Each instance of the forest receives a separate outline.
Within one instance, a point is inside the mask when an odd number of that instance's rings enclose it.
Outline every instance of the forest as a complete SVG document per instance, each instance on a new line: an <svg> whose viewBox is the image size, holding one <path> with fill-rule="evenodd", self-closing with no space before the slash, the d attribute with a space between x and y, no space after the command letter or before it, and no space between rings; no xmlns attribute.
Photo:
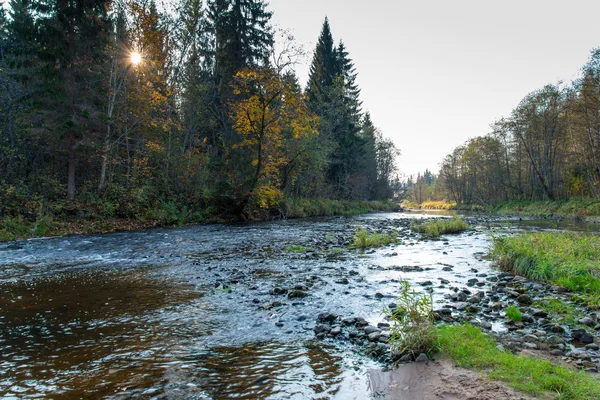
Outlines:
<svg viewBox="0 0 600 400"><path fill-rule="evenodd" d="M471 139L456 148L441 161L439 175L435 176L429 171L419 175L408 184L413 187L412 200L419 203L428 200L445 200L462 204L490 205L513 200L537 200L560 201L584 197L596 202L600 199L600 49L595 49L576 80L568 84L562 82L547 85L526 95L509 115L494 122L488 134Z"/></svg>
<svg viewBox="0 0 600 400"><path fill-rule="evenodd" d="M315 49L307 53L287 31L273 29L268 3L258 0L184 0L158 4L151 0L11 0L6 9L0 9L0 217L33 221L58 218L144 218L166 222L198 222L214 215L258 219L283 211L286 203L297 199L369 200L390 198L398 180L395 162L398 150L375 126L360 99L356 68L343 41L334 42L329 23L325 18ZM296 76L293 68L307 56L312 58L309 80L305 86Z"/></svg>

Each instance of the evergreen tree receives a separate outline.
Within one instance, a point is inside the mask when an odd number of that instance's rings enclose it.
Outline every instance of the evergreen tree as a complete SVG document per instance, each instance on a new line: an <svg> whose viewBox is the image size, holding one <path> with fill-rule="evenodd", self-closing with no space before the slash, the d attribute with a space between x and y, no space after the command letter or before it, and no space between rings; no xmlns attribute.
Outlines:
<svg viewBox="0 0 600 400"><path fill-rule="evenodd" d="M325 18L313 57L310 70L308 85L306 90L313 108L320 103L325 103L329 101L329 91L332 86L337 75L339 75L340 68L338 67L336 51L328 20L329 19Z"/></svg>
<svg viewBox="0 0 600 400"><path fill-rule="evenodd" d="M89 117L93 111L92 94L97 92L97 88L92 77L98 74L98 67L101 63L109 25L107 15L109 0L41 0L34 5L40 28L39 41L41 45L40 57L43 64L43 71L45 83L46 99L54 105L45 109L53 111L53 131L59 133L66 142L67 156L67 198L72 201L75 197L76 171L79 149L87 143L87 135L92 129Z"/></svg>
<svg viewBox="0 0 600 400"><path fill-rule="evenodd" d="M272 30L269 24L272 12L266 10L266 3L260 0L211 0L208 4L208 14L215 39L215 70L220 86L228 85L237 71L245 67L267 66L270 52L274 42Z"/></svg>

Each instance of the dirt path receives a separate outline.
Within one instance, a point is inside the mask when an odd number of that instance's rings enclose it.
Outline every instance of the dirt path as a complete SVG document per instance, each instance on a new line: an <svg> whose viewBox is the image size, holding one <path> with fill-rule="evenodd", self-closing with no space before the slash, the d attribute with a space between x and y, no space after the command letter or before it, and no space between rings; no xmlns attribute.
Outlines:
<svg viewBox="0 0 600 400"><path fill-rule="evenodd" d="M396 369L385 372L375 369L368 370L369 380L374 399L383 400L502 400L529 400L535 398L523 396L503 383L489 381L481 374L474 371L455 367L452 361L446 360L440 360L427 363L413 363L401 365Z"/></svg>

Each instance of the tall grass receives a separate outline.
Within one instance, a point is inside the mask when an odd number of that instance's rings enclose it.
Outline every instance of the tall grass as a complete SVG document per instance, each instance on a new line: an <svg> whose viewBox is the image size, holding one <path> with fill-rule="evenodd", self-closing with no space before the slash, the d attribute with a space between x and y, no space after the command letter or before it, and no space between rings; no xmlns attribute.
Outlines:
<svg viewBox="0 0 600 400"><path fill-rule="evenodd" d="M492 254L496 259L500 268L525 277L566 287L576 292L589 295L600 295L600 242L600 238L589 234L544 232L542 233L526 233L515 236L503 238L495 238Z"/></svg>
<svg viewBox="0 0 600 400"><path fill-rule="evenodd" d="M550 215L562 217L583 218L593 216L597 217L600 216L600 202L595 199L584 197L574 197L566 201L546 201L518 200L510 201L502 203L491 208L491 210L500 213L519 214L535 216L548 216Z"/></svg>
<svg viewBox="0 0 600 400"><path fill-rule="evenodd" d="M497 343L480 329L470 325L444 325L437 329L438 342L442 355L455 361L457 366L489 372L489 378L506 382L518 390L534 395L553 398L580 400L600 399L600 382L594 377L583 372L576 372L567 367L553 365L547 361L513 354L496 348Z"/></svg>
<svg viewBox="0 0 600 400"><path fill-rule="evenodd" d="M355 248L361 248L361 249L373 247L380 247L385 246L392 243L396 243L398 240L397 234L395 232L385 233L378 233L376 232L370 233L366 228L357 228L352 241L352 247Z"/></svg>
<svg viewBox="0 0 600 400"><path fill-rule="evenodd" d="M413 221L411 224L411 231L421 233L426 236L433 237L438 237L444 234L449 234L460 233L470 228L461 218L452 218L450 219L434 219L423 221Z"/></svg>
<svg viewBox="0 0 600 400"><path fill-rule="evenodd" d="M372 212L376 212L399 211L401 208L399 204L388 201L350 201L322 199L290 198L285 200L282 206L284 214L287 218L303 218L321 216L350 215L357 215Z"/></svg>

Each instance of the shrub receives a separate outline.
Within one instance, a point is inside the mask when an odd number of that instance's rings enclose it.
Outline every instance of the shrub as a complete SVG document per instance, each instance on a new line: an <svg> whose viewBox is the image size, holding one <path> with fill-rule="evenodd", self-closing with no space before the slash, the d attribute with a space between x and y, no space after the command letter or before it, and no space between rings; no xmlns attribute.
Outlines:
<svg viewBox="0 0 600 400"><path fill-rule="evenodd" d="M373 247L380 247L388 245L388 244L397 242L397 235L395 232L387 233L370 233L364 228L358 228L358 226L353 238L352 245L353 248L361 248L361 249Z"/></svg>
<svg viewBox="0 0 600 400"><path fill-rule="evenodd" d="M424 352L430 354L437 350L432 305L432 295L419 294L411 289L408 281L400 281L401 288L400 294L397 300L397 307L392 310L387 309L384 311L387 315L392 323L391 330L392 334L389 341L391 347L391 351L400 354L409 354L414 356Z"/></svg>

